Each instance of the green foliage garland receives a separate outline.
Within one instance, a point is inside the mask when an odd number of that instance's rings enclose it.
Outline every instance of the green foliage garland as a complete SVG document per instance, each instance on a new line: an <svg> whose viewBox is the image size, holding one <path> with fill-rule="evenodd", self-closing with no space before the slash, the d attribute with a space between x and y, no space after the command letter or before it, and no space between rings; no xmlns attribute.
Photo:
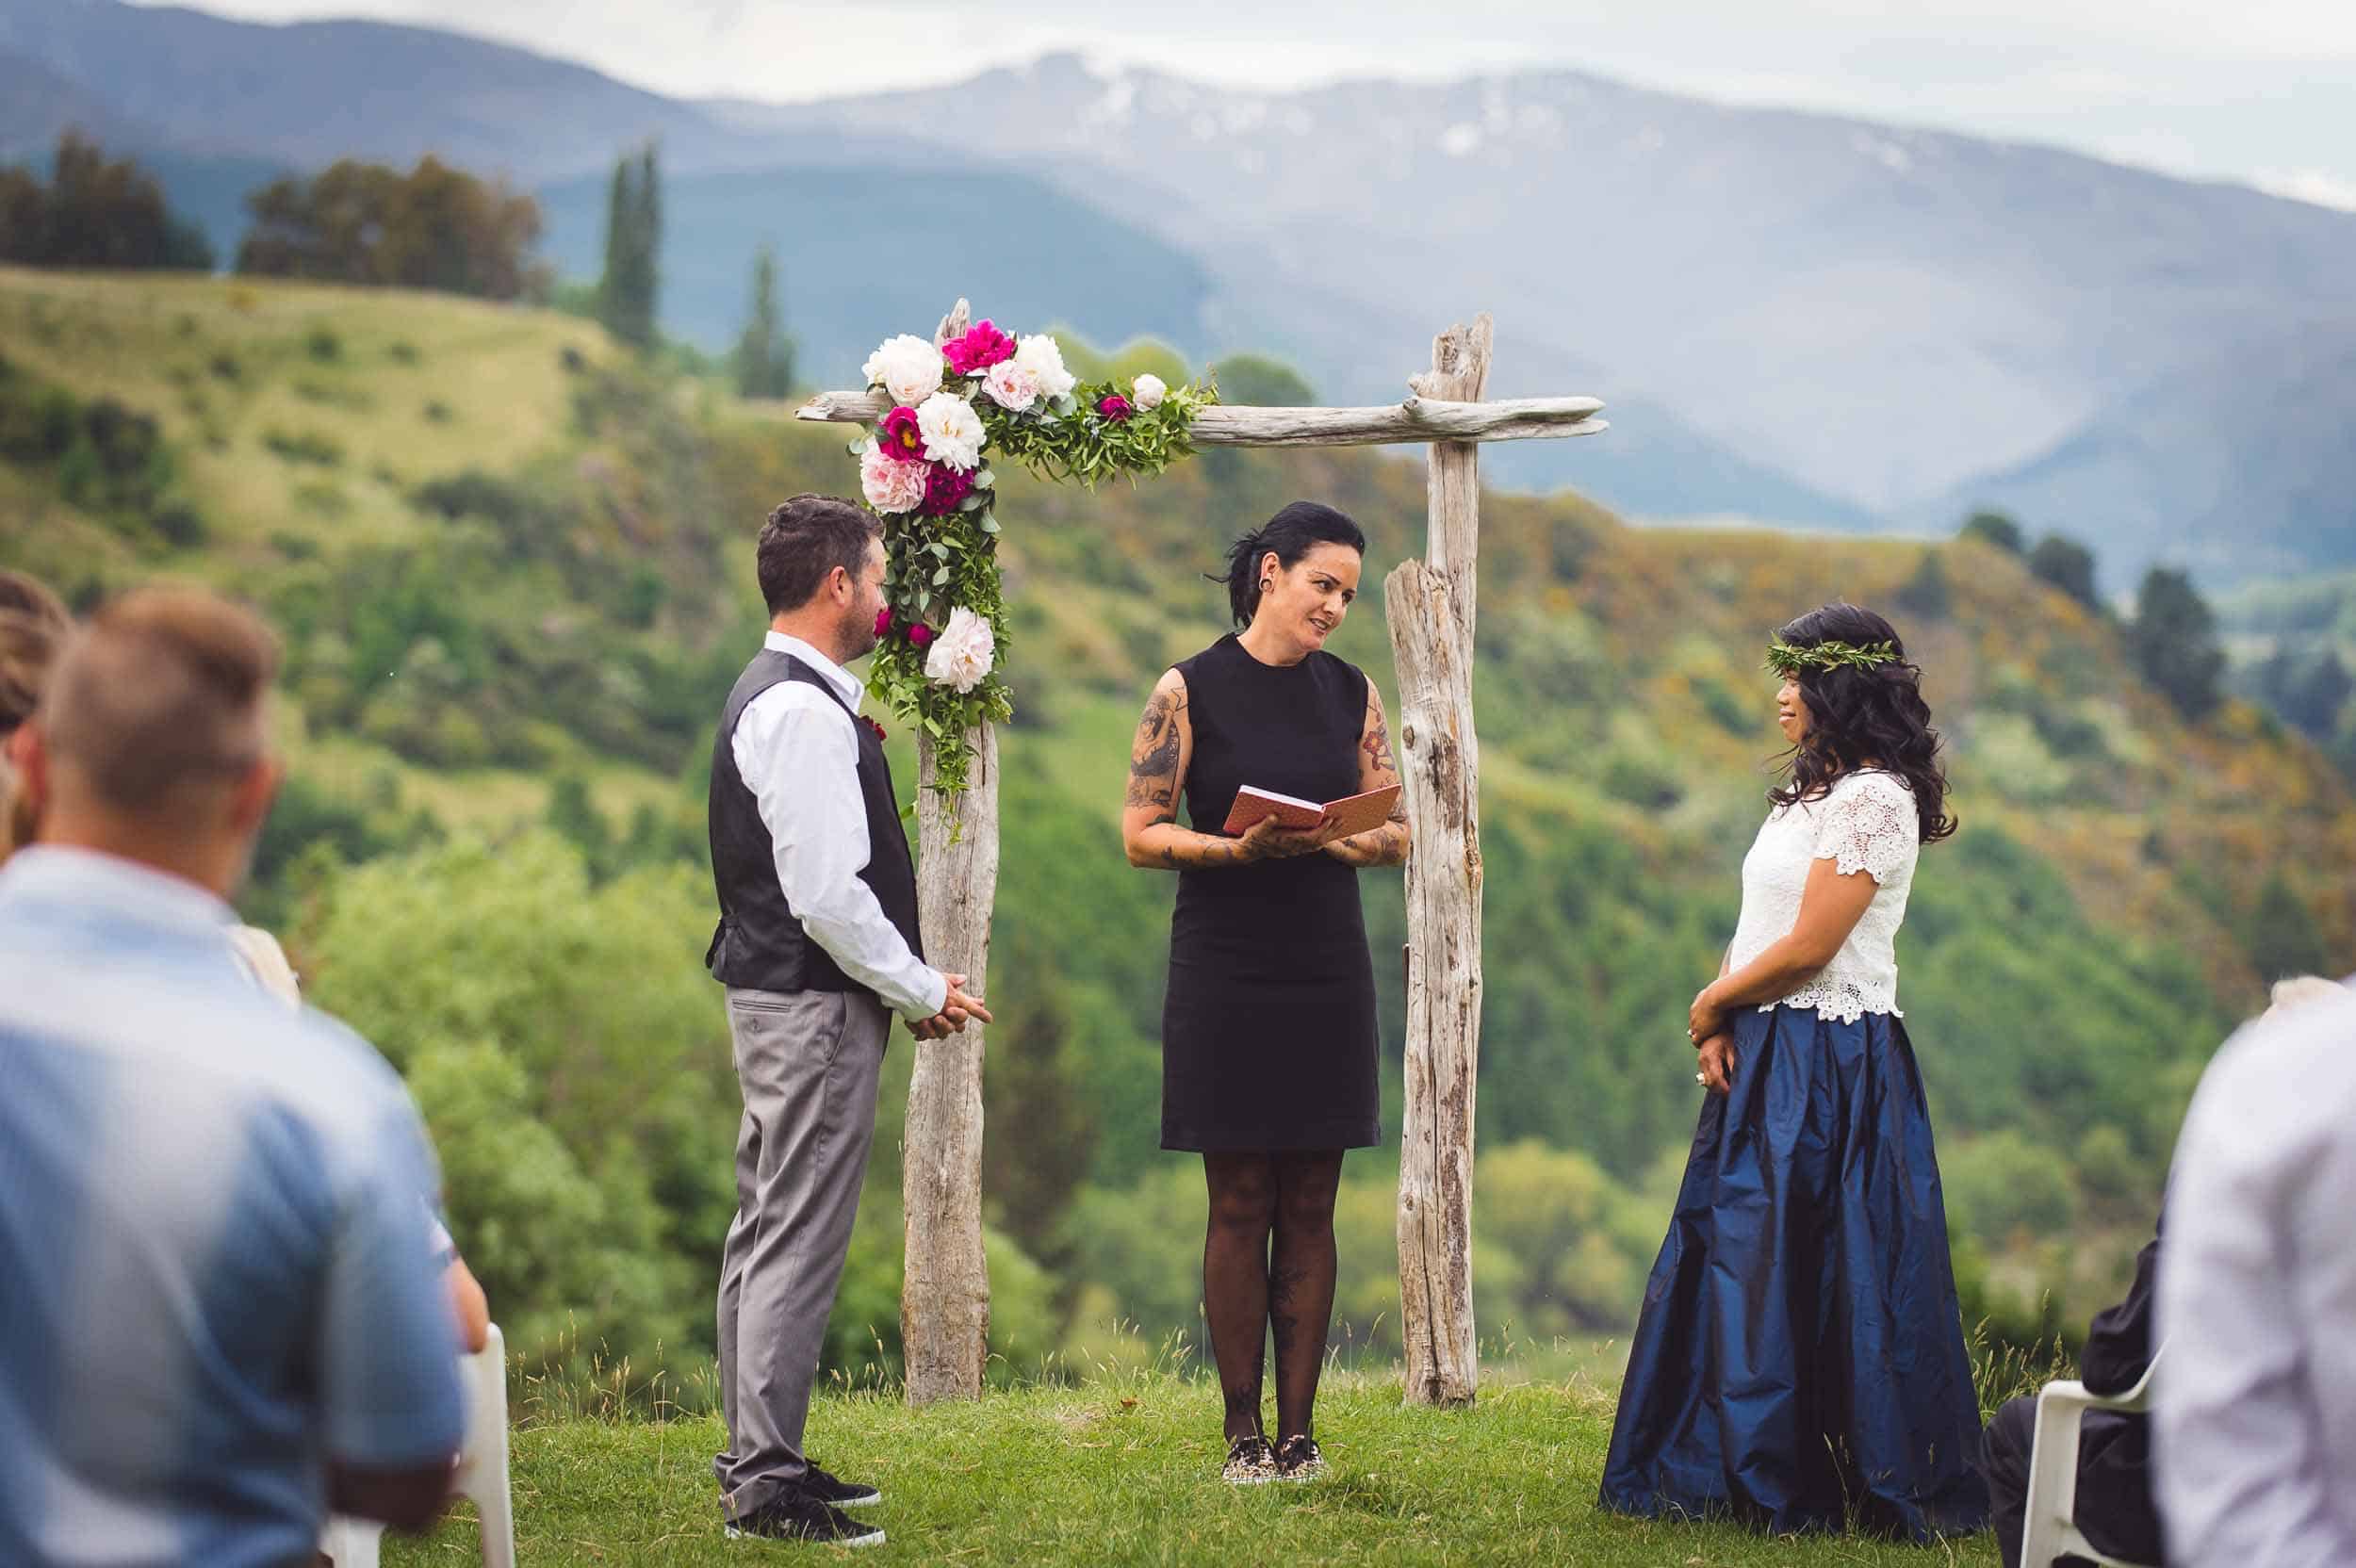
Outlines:
<svg viewBox="0 0 2356 1568"><path fill-rule="evenodd" d="M1808 646L1794 645L1778 638L1770 645L1765 664L1766 669L1787 679L1797 679L1803 673L1846 667L1868 670L1899 658L1894 645L1887 642L1862 646L1831 641Z"/></svg>

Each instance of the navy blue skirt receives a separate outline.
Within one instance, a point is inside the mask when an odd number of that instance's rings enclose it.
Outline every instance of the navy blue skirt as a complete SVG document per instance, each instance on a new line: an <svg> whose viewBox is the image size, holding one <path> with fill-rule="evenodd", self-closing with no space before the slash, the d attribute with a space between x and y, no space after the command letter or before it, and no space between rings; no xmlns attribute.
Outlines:
<svg viewBox="0 0 2356 1568"><path fill-rule="evenodd" d="M1850 1528L1922 1538L1978 1530L1989 1523L1988 1493L1973 1465L1981 1431L1972 1370L1963 1337L1932 1135L1917 1066L1901 1021L1882 1014L1843 1024L1800 1007L1740 1016L1730 1095L1706 1095L1672 1225L1650 1276L1619 1402L1599 1501L1624 1514L1737 1518L1776 1532Z"/></svg>

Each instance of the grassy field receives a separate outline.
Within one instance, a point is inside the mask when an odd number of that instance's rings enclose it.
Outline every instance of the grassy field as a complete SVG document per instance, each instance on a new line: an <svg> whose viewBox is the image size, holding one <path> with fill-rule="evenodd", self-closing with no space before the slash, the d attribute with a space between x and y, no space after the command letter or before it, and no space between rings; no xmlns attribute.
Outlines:
<svg viewBox="0 0 2356 1568"><path fill-rule="evenodd" d="M1609 1438L1612 1388L1590 1375L1488 1388L1470 1412L1404 1408L1395 1376L1339 1372L1328 1378L1318 1420L1331 1472L1320 1483L1236 1489L1219 1483L1219 1402L1209 1380L1158 1372L994 1393L981 1403L911 1411L887 1391L827 1396L813 1413L810 1441L820 1461L846 1477L876 1483L886 1499L861 1515L888 1531L888 1544L857 1560L989 1564L1524 1563L1642 1565L1991 1564L1999 1558L1988 1534L1917 1547L1862 1539L1768 1538L1731 1526L1650 1523L1598 1512L1594 1500ZM520 1561L614 1564L735 1563L809 1549L725 1540L709 1464L723 1429L712 1417L537 1420L528 1417L515 1435L514 1473ZM387 1544L388 1565L476 1561L477 1532L465 1508L430 1538Z"/></svg>

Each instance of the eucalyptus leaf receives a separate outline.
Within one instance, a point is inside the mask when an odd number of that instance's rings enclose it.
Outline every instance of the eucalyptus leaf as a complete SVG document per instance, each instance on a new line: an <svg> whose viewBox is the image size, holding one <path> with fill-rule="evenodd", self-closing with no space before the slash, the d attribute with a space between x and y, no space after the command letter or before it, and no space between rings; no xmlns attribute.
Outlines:
<svg viewBox="0 0 2356 1568"><path fill-rule="evenodd" d="M995 535L1000 532L1000 527L991 512L985 510L977 519L977 526L985 534Z"/></svg>
<svg viewBox="0 0 2356 1568"><path fill-rule="evenodd" d="M978 490L987 490L994 487L995 480L994 472L986 466L976 471L973 477L974 487Z"/></svg>
<svg viewBox="0 0 2356 1568"><path fill-rule="evenodd" d="M962 514L977 510L987 504L987 497L978 492L969 494L959 502L957 510Z"/></svg>
<svg viewBox="0 0 2356 1568"><path fill-rule="evenodd" d="M933 586L940 587L947 583L950 574L948 567L944 565L935 571L931 580Z"/></svg>

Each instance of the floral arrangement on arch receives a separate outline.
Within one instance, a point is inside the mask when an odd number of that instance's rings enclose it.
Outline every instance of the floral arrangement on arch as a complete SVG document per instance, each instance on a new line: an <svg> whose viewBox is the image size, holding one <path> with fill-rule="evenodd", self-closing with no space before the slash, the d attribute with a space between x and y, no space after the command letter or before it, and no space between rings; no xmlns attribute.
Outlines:
<svg viewBox="0 0 2356 1568"><path fill-rule="evenodd" d="M942 345L905 334L882 343L863 366L868 385L885 393L892 405L851 450L859 460L862 497L882 518L887 558L886 601L869 677L870 694L920 730L934 747L937 792L953 796L967 787L972 758L968 732L1012 716L1011 695L1001 668L1006 646L991 456L1012 459L1044 478L1078 481L1091 488L1109 476L1154 474L1192 450L1189 428L1196 412L1216 400L1216 387L1193 384L1173 388L1148 373L1127 384L1082 384L1066 368L1058 343L1047 334L1013 337L985 318Z"/></svg>

